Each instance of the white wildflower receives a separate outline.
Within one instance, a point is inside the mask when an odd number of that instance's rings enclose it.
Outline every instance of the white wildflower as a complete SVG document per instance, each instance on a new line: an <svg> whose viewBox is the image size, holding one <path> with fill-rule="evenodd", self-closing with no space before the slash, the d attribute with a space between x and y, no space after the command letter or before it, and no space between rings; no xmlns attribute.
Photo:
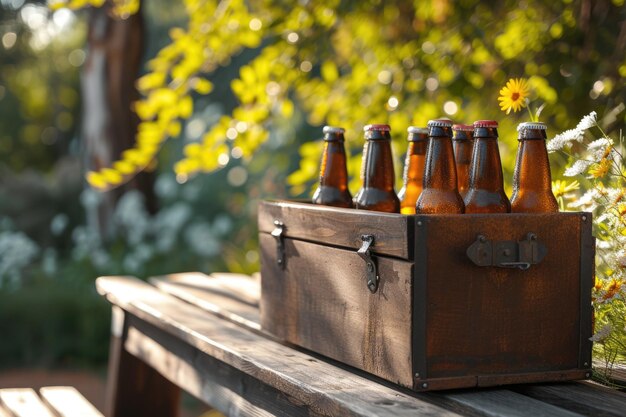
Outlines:
<svg viewBox="0 0 626 417"><path fill-rule="evenodd" d="M552 139L547 142L547 148L549 152L553 152L557 150L563 149L563 147L573 141L581 141L583 138L582 132L577 129L571 129L557 135Z"/></svg>
<svg viewBox="0 0 626 417"><path fill-rule="evenodd" d="M69 222L69 217L64 213L60 213L55 215L52 220L50 224L50 228L53 235L58 236L62 234L65 230Z"/></svg>
<svg viewBox="0 0 626 417"><path fill-rule="evenodd" d="M569 203L567 207L580 210L584 210L593 211L597 208L597 204L596 200L599 196L599 192L595 189L591 189L587 191L577 200Z"/></svg>
<svg viewBox="0 0 626 417"><path fill-rule="evenodd" d="M564 176L570 177L582 174L582 173L586 172L592 163L592 162L584 160L577 160L572 166L568 167L564 173Z"/></svg>
<svg viewBox="0 0 626 417"><path fill-rule="evenodd" d="M604 150L609 146L613 145L613 141L608 138L604 137L599 139L595 140L588 144L587 149L589 150L593 150L599 148L603 149Z"/></svg>
<svg viewBox="0 0 626 417"><path fill-rule="evenodd" d="M581 132L583 132L588 129L596 125L597 117L596 111L592 111L591 113L583 117L576 127L575 129Z"/></svg>
<svg viewBox="0 0 626 417"><path fill-rule="evenodd" d="M590 338L589 340L593 342L601 342L608 338L612 330L612 325L607 323Z"/></svg>
<svg viewBox="0 0 626 417"><path fill-rule="evenodd" d="M162 253L170 251L176 243L179 233L192 216L192 210L190 205L184 202L177 202L171 206L160 210L154 219L152 227L156 240L155 244L158 251Z"/></svg>

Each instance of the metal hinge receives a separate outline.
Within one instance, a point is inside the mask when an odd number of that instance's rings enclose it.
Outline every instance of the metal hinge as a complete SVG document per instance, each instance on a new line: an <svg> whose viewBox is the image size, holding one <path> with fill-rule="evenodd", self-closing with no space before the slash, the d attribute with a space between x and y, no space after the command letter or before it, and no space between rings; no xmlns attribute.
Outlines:
<svg viewBox="0 0 626 417"><path fill-rule="evenodd" d="M476 241L468 248L466 252L468 256L473 263L479 266L492 266L508 268L518 268L524 270L528 269L531 265L538 264L545 256L547 252L545 245L538 240L536 234L531 232L527 234L526 239L521 241L490 241L483 235L478 235Z"/></svg>
<svg viewBox="0 0 626 417"><path fill-rule="evenodd" d="M276 261L280 268L283 269L285 268L284 240L283 234L285 227L283 222L275 219L274 223L275 227L271 233L271 234L276 240L276 246L277 254Z"/></svg>
<svg viewBox="0 0 626 417"><path fill-rule="evenodd" d="M374 242L374 235L362 235L361 239L363 243L357 253L366 263L366 283L368 288L370 292L375 293L378 288L379 278L377 268L375 263L371 256L369 248Z"/></svg>

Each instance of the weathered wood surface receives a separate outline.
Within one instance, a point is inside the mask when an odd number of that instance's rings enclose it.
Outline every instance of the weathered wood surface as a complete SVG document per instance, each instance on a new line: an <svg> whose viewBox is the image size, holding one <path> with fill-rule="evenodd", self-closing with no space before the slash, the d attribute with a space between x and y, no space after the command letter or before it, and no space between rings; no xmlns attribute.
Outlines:
<svg viewBox="0 0 626 417"><path fill-rule="evenodd" d="M107 380L106 416L111 417L132 417L139 416L162 417L174 417L178 416L180 392L180 388L158 373L154 368L149 366L137 356L128 352L124 345L128 335L128 329L127 316L120 307L114 305L112 319L112 332L110 344L109 365ZM124 296L133 298L134 294L130 289Z"/></svg>
<svg viewBox="0 0 626 417"><path fill-rule="evenodd" d="M427 299L422 303L428 306L426 314L427 345L426 349L428 378L447 378L465 374L486 375L483 379L500 374L518 374L580 369L580 379L590 367L590 354L581 360L581 339L590 347L591 327L581 325L582 315L591 317L590 298L592 275L581 277L580 252L581 216L577 214L558 213L535 216L522 215L510 216L472 216L471 222L461 216L418 216L423 225L418 227L426 240L425 250ZM465 250L476 240L479 233L491 241L522 241L530 231L535 233L538 240L546 245L547 254L541 262L525 270L476 266L466 257ZM586 294L581 298L581 286ZM581 304L582 298L589 302ZM417 268L423 266L416 261Z"/></svg>
<svg viewBox="0 0 626 417"><path fill-rule="evenodd" d="M626 394L582 382L515 386L498 389L412 393L392 388L362 377L349 369L338 368L320 359L271 341L261 335L246 330L245 325L235 325L209 312L184 303L139 281L117 277L98 279L98 289L111 301L127 310L125 349L179 386L230 416L302 416L306 415L359 416L459 415L470 416L619 416L626 410ZM231 286L218 297L239 298L238 289ZM161 281L179 281L183 274L160 277ZM215 278L195 274L193 280L211 280ZM215 293L206 291L207 301L216 301Z"/></svg>
<svg viewBox="0 0 626 417"><path fill-rule="evenodd" d="M366 285L366 263L355 252L292 239L285 240L285 252L288 256L284 271L275 262L275 245L271 236L263 234L260 238L260 248L264 262L262 266L262 276L273 277L262 281L261 322L262 328L281 339L316 352L409 388L413 386L411 339L412 263L395 258L377 257L376 264L381 278L377 292L372 294Z"/></svg>
<svg viewBox="0 0 626 417"><path fill-rule="evenodd" d="M4 411L8 416L15 417L56 417L46 406L33 389L29 388L18 388L14 389L4 389L0 390L0 407L4 407Z"/></svg>
<svg viewBox="0 0 626 417"><path fill-rule="evenodd" d="M420 399L379 384L277 343L174 298L139 280L120 277L104 277L97 280L98 290L110 301L143 322L158 334L172 337L183 352L177 356L187 363L208 360L219 364L219 374L211 376L211 372L203 372L201 367L189 366L185 368L188 372L197 372L190 376L174 365L161 370L164 376L179 385L194 383L200 386L190 391L200 393L200 398L208 402L215 397L202 388L203 380L214 378L229 378L229 369L247 375L254 383L247 384L245 379L234 382L230 390L243 398L248 398L248 390L262 397L265 390L276 392L275 401L254 405L266 407L271 414L289 416L321 415L330 416L447 416L457 415ZM145 353L141 359L149 361L150 351L145 345L156 346L149 343L137 343L141 338L136 333L125 346L138 355ZM294 414L286 414L280 410L287 405L282 399L299 406L291 408ZM154 360L155 365L164 361Z"/></svg>
<svg viewBox="0 0 626 417"><path fill-rule="evenodd" d="M41 397L48 407L54 411L58 417L105 417L99 411L80 394L76 388L67 386L59 386L55 387L44 387L39 390Z"/></svg>
<svg viewBox="0 0 626 417"><path fill-rule="evenodd" d="M241 324L257 331L261 331L259 312L260 287L259 276L255 278L243 274L216 273L209 276L201 273L181 273L151 278L150 282L164 292L172 295L233 322Z"/></svg>
<svg viewBox="0 0 626 417"><path fill-rule="evenodd" d="M361 235L374 235L375 240L371 250L375 253L398 257L405 259L411 259L413 255L413 245L411 229L411 218L400 214L396 214L337 208L333 207L283 201L261 202L259 206L258 224L260 232L270 234L275 227L274 221L278 220L284 223L284 236L309 241L358 250L362 244Z"/></svg>

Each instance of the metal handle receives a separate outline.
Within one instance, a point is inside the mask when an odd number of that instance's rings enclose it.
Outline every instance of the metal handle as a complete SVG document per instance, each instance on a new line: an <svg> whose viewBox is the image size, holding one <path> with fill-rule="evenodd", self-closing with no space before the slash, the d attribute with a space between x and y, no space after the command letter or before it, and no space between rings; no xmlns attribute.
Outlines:
<svg viewBox="0 0 626 417"><path fill-rule="evenodd" d="M471 261L478 266L493 266L507 268L517 268L523 270L529 269L531 265L537 264L542 261L547 252L545 245L539 241L535 233L530 232L526 235L526 239L519 241L490 241L483 235L478 235L476 240L473 244L469 246L466 252Z"/></svg>
<svg viewBox="0 0 626 417"><path fill-rule="evenodd" d="M379 278L377 268L375 263L371 256L369 248L374 242L374 235L362 235L361 239L363 243L357 253L366 263L366 283L368 288L370 292L375 293L378 288Z"/></svg>
<svg viewBox="0 0 626 417"><path fill-rule="evenodd" d="M271 233L271 234L276 240L277 257L276 260L277 264L283 269L285 268L284 243L284 239L283 235L285 227L283 222L279 221L280 220L276 220L272 223L274 223L275 227Z"/></svg>

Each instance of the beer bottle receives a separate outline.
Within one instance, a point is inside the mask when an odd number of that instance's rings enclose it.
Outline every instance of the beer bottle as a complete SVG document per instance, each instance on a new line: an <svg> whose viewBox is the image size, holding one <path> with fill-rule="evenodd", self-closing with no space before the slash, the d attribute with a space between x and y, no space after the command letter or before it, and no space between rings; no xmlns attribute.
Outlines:
<svg viewBox="0 0 626 417"><path fill-rule="evenodd" d="M511 206L509 200L504 191L502 169L498 146L497 121L488 120L474 121L474 142L469 180L469 186L464 200L467 213L506 213L511 211Z"/></svg>
<svg viewBox="0 0 626 417"><path fill-rule="evenodd" d="M400 203L394 189L395 177L391 149L390 126L381 124L371 124L364 127L365 139L361 170L361 177L362 187L354 198L354 207L360 209L399 213Z"/></svg>
<svg viewBox="0 0 626 417"><path fill-rule="evenodd" d="M551 175L548 155L545 141L546 137L546 125L542 123L521 123L518 127L518 138L519 142L513 181L513 193L511 201L512 212L558 212L558 203L551 189Z"/></svg>
<svg viewBox="0 0 626 417"><path fill-rule="evenodd" d="M416 203L416 214L425 214L454 213L459 214L464 213L464 204L457 188L457 180L452 143L452 122L448 120L430 120L428 124L429 135L423 184L423 189Z"/></svg>
<svg viewBox="0 0 626 417"><path fill-rule="evenodd" d="M471 159L473 144L473 126L462 124L456 124L452 126L453 134L453 139L452 137L457 175L457 184L459 193L463 199L467 192L469 184L469 174Z"/></svg>
<svg viewBox="0 0 626 417"><path fill-rule="evenodd" d="M403 186L398 195L400 202L400 212L404 214L415 214L415 207L417 199L422 191L426 150L428 142L428 129L411 126L407 129L408 133L408 147L405 160L403 179Z"/></svg>
<svg viewBox="0 0 626 417"><path fill-rule="evenodd" d="M326 126L323 128L324 138L324 147L320 167L320 174L319 185L313 195L312 202L316 204L350 208L352 207L352 197L347 187L348 178L346 164L346 156L344 146L344 129L339 127Z"/></svg>

